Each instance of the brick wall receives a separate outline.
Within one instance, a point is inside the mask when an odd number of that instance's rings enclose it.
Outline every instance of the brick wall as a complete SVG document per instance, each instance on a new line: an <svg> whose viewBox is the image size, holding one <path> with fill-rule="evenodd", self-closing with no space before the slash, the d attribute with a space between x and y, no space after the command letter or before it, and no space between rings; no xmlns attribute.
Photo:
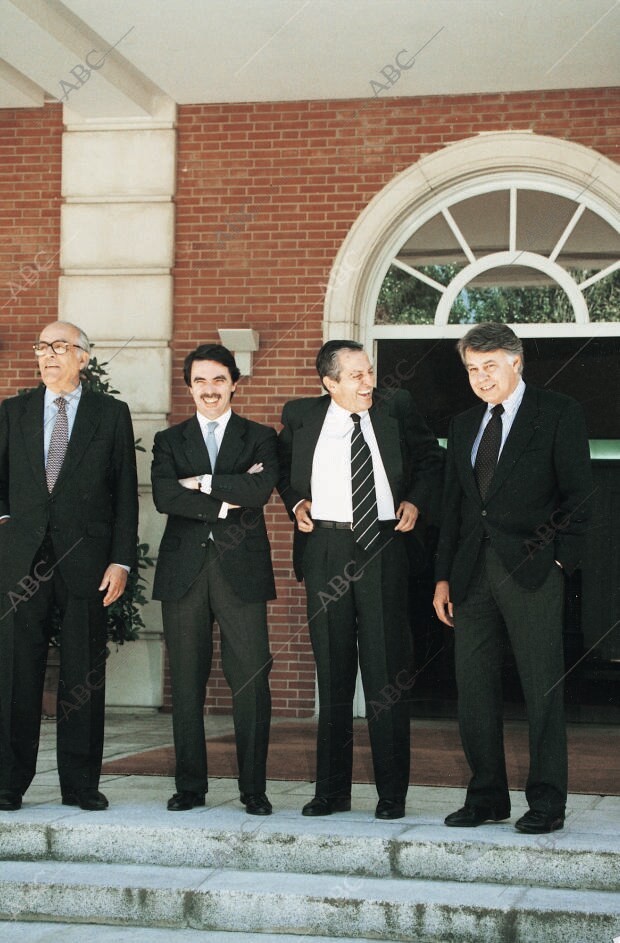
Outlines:
<svg viewBox="0 0 620 943"><path fill-rule="evenodd" d="M0 399L13 394L21 387L35 385L38 376L31 345L41 327L57 317L60 231L62 105L48 105L43 108L0 110Z"/></svg>
<svg viewBox="0 0 620 943"><path fill-rule="evenodd" d="M252 378L242 382L234 407L250 418L277 426L282 403L290 397L316 394L318 387L312 361L321 342L324 289L333 261L350 227L373 196L397 174L431 152L481 131L524 130L565 138L619 159L618 89L589 89L506 94L343 101L184 106L179 109L178 132L177 252L175 278L173 422L186 418L191 408L181 377L182 358L196 343L218 341L218 327L254 327L261 338ZM272 684L275 711L305 716L314 705L313 663L304 618L304 590L290 578L291 526L278 498L272 497L267 514L273 548L279 599L270 608L271 645L275 656ZM229 709L230 701L221 674L215 672L209 709Z"/></svg>
<svg viewBox="0 0 620 943"><path fill-rule="evenodd" d="M217 327L253 327L261 333L261 343L251 380L241 382L234 406L250 418L276 425L285 399L319 392L312 361L321 342L324 287L335 257L351 225L372 197L399 172L441 147L481 131L528 130L576 141L617 161L620 145L618 89L588 89L505 94L391 99L387 96L362 101L183 106L179 110L179 133L175 294L173 422L190 414L190 400L181 379L182 357L199 342L218 340ZM44 109L0 110L0 398L37 381L30 343L41 326L57 316L62 108L48 105ZM267 509L279 598L270 607L271 644L275 659L272 680L275 712L307 716L314 706L314 670L306 628L304 591L290 576L291 525L275 496ZM209 709L228 710L231 704L224 680L215 670Z"/></svg>

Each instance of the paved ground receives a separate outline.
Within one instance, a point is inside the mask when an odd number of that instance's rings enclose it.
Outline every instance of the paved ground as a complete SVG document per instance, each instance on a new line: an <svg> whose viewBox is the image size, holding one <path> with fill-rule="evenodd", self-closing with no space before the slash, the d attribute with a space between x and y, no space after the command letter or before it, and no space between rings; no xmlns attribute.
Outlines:
<svg viewBox="0 0 620 943"><path fill-rule="evenodd" d="M131 713L114 710L107 713L104 759L129 755L141 750L170 745L172 741L171 715L152 712ZM620 797L572 794L569 798L567 813L567 828L579 832L590 831L616 836L620 846ZM102 777L100 785L113 806L125 803L138 804L144 803L152 813L160 804L164 809L168 798L175 791L173 779L168 777L108 775ZM464 790L459 788L411 786L408 793L407 817L438 825L445 815L463 805ZM60 792L56 768L55 741L55 721L43 721L37 775L24 800L24 808L34 803L60 802ZM292 815L315 793L313 783L289 781L270 781L266 788L274 806L274 811ZM211 779L206 807L223 807L240 808L236 783L233 779ZM372 784L354 784L352 793L353 809L345 818L356 818L355 813L361 813L365 820L374 809L378 798ZM209 737L233 731L231 716L212 715L206 718L206 730ZM527 806L521 792L512 794L512 822L526 811ZM449 834L454 838L456 833L471 836L471 830L452 830ZM273 721L291 723L290 717ZM505 823L501 829L511 828Z"/></svg>

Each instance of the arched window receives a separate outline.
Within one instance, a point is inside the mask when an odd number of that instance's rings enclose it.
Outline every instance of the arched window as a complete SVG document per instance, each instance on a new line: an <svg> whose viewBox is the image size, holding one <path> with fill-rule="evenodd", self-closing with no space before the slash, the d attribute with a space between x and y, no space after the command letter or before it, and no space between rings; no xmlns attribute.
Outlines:
<svg viewBox="0 0 620 943"><path fill-rule="evenodd" d="M560 189L548 180L522 182L491 179L478 181L477 193L444 199L434 215L410 234L392 261L380 289L374 324L432 324L440 329L450 324L470 324L478 320L499 320L522 324L533 323L586 325L591 321L620 321L620 313L614 299L620 300L620 274L620 235L611 224L587 204L585 193L573 199L555 192Z"/></svg>
<svg viewBox="0 0 620 943"><path fill-rule="evenodd" d="M471 293L479 300L484 290L522 288L555 289L557 302L551 317L529 321L523 314L515 322L522 337L588 337L595 330L599 336L620 335L620 312L614 302L620 255L620 168L609 159L580 145L527 132L496 132L464 140L429 155L396 177L371 201L350 230L334 264L325 301L325 336L354 336L370 346L385 338L459 338L473 319ZM396 271L409 282L412 295L417 285L429 290L416 318L393 321L385 303L385 280ZM591 297L607 293L611 302L592 306Z"/></svg>

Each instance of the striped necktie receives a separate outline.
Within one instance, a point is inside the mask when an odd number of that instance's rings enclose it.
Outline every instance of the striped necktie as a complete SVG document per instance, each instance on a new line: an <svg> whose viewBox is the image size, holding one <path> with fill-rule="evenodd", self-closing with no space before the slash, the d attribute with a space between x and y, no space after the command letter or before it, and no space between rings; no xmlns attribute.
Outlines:
<svg viewBox="0 0 620 943"><path fill-rule="evenodd" d="M495 471L499 455L502 436L502 416L504 409L503 404L498 404L493 407L491 417L486 426L479 443L474 466L474 474L482 499L484 500Z"/></svg>
<svg viewBox="0 0 620 943"><path fill-rule="evenodd" d="M47 490L51 493L58 478L64 460L68 445L68 419L66 411L66 400L62 397L57 397L53 403L57 406L58 412L51 435L47 459L46 472Z"/></svg>
<svg viewBox="0 0 620 943"><path fill-rule="evenodd" d="M371 452L361 430L361 418L358 414L354 413L350 415L354 424L351 442L352 509L353 513L353 531L356 542L366 551L379 537L380 532L379 527L374 477Z"/></svg>

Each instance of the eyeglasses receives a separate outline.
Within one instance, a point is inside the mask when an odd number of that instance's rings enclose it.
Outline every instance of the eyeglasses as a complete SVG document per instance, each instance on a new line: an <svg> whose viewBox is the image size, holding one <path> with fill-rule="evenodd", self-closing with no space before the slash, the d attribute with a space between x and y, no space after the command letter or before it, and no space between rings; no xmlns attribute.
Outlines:
<svg viewBox="0 0 620 943"><path fill-rule="evenodd" d="M41 342L33 343L33 349L36 357L40 357L51 351L57 355L65 355L72 346L85 352L81 346L62 341L55 341L51 343Z"/></svg>

